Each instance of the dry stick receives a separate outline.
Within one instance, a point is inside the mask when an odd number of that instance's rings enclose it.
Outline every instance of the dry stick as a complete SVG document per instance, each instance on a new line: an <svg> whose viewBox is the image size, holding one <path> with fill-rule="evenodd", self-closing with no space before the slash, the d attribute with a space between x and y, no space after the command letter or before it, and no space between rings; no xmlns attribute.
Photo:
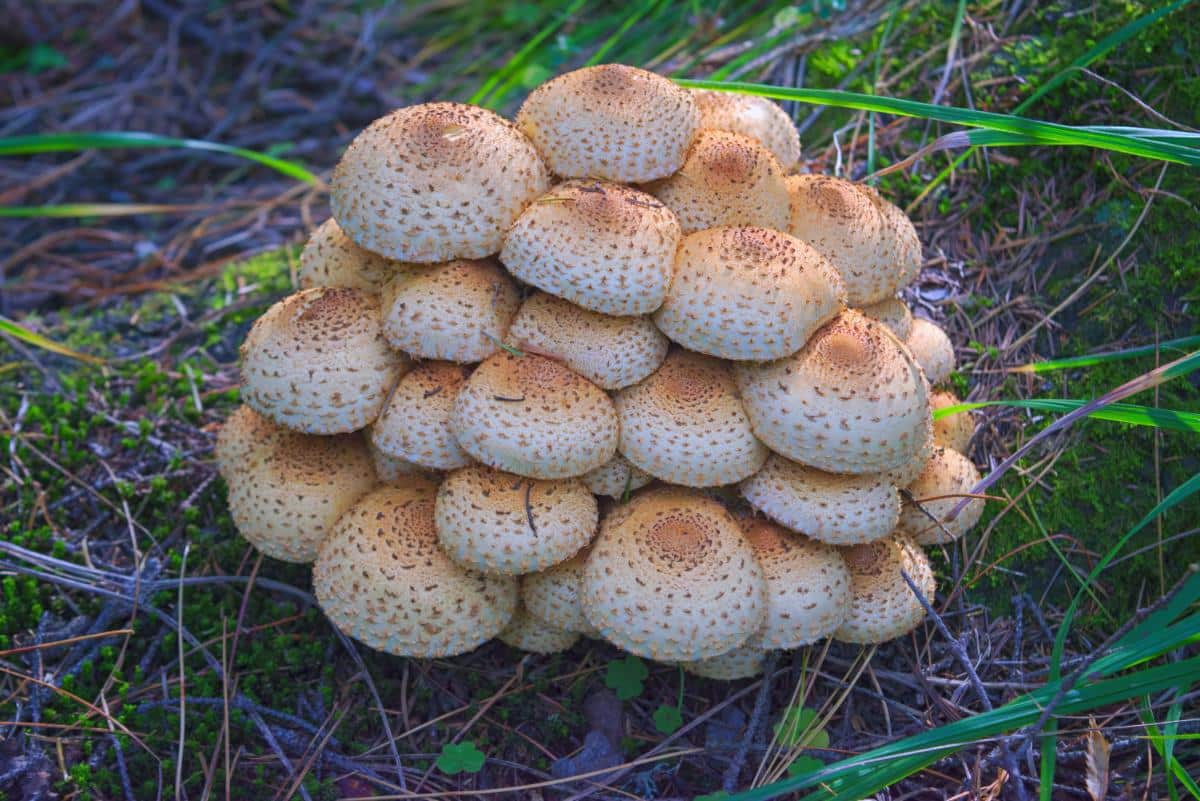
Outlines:
<svg viewBox="0 0 1200 801"><path fill-rule="evenodd" d="M396 746L396 739L393 734L387 714L375 684L365 663L352 641L336 627L333 628L338 638L357 666L370 693L376 705L395 765L398 783L401 790L407 791L404 767Z"/></svg>
<svg viewBox="0 0 1200 801"><path fill-rule="evenodd" d="M289 782L293 780L296 774L295 768L280 745L269 727L258 712L251 710L248 715L255 724L266 741L287 772ZM297 788L304 801L312 801L311 797L302 782Z"/></svg>
<svg viewBox="0 0 1200 801"><path fill-rule="evenodd" d="M751 743L757 736L760 727L764 721L769 700L773 675L778 652L771 651L766 658L764 666L764 675L762 679L745 735L741 740L733 758L724 775L722 786L726 792L732 792L736 786L748 754Z"/></svg>

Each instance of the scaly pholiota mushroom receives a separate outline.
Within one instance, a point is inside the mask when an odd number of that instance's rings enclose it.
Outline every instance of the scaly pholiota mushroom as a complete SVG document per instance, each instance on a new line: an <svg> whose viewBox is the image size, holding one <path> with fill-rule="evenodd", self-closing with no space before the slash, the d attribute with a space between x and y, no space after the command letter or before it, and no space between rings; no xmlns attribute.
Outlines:
<svg viewBox="0 0 1200 801"><path fill-rule="evenodd" d="M691 94L700 112L700 128L735 132L754 138L771 150L785 172L790 171L800 158L801 146L798 131L786 112L777 104L766 98L733 92L705 90L692 90Z"/></svg>
<svg viewBox="0 0 1200 801"><path fill-rule="evenodd" d="M412 266L387 259L358 246L343 232L334 219L330 218L316 228L310 236L300 255L297 276L300 288L305 289L315 287L341 287L354 288L375 293L398 271L409 270Z"/></svg>
<svg viewBox="0 0 1200 801"><path fill-rule="evenodd" d="M498 634L498 639L511 647L524 651L546 655L560 652L570 649L580 638L579 632L561 629L533 615L519 605L509 625Z"/></svg>
<svg viewBox="0 0 1200 801"><path fill-rule="evenodd" d="M581 592L584 566L591 550L585 547L572 557L545 570L523 576L521 583L522 600L525 607L532 615L561 630L578 632L592 638L600 638L600 633L587 619L583 611Z"/></svg>
<svg viewBox="0 0 1200 801"><path fill-rule="evenodd" d="M459 445L450 425L451 411L459 390L470 375L471 368L450 362L428 361L420 364L402 378L393 390L382 412L370 429L370 442L387 456L409 462L431 470L450 470L471 464L471 458Z"/></svg>
<svg viewBox="0 0 1200 801"><path fill-rule="evenodd" d="M939 325L923 318L914 318L909 336L904 342L922 369L931 385L936 385L948 378L955 368L955 356L953 346L948 336Z"/></svg>
<svg viewBox="0 0 1200 801"><path fill-rule="evenodd" d="M935 444L966 454L975 429L971 411L962 411L938 418L933 421L933 435ZM931 411L936 411L961 404L961 400L950 391L933 391L930 396Z"/></svg>
<svg viewBox="0 0 1200 801"><path fill-rule="evenodd" d="M945 543L962 537L981 517L985 505L983 499L970 497L969 493L981 479L979 471L967 457L952 449L939 447L934 452L919 477L906 488L912 500L906 500L900 517L900 528L910 534L918 544L925 545ZM949 516L964 500L966 505L954 516Z"/></svg>
<svg viewBox="0 0 1200 801"><path fill-rule="evenodd" d="M925 609L903 576L907 575L928 602L932 603L935 585L932 569L927 556L907 534L896 532L887 537L865 544L848 547L842 552L850 572L852 600L846 620L833 634L835 639L855 644L877 644L902 636L920 624L925 618Z"/></svg>

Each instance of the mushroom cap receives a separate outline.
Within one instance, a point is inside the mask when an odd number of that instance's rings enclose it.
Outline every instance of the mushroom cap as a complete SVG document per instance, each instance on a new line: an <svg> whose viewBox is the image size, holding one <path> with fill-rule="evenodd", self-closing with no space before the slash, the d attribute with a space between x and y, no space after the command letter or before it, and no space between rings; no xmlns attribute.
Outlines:
<svg viewBox="0 0 1200 801"><path fill-rule="evenodd" d="M451 416L451 426L463 450L479 461L495 468L534 478L564 478L582 475L610 460L616 452L618 437L618 418L612 402L606 393L568 368L548 358L530 354L520 356L501 351L482 362L458 393Z"/></svg>
<svg viewBox="0 0 1200 801"><path fill-rule="evenodd" d="M877 197L885 220L885 235L879 242L881 258L891 259L896 263L899 274L898 290L907 286L918 278L923 261L922 246L912 221L902 209L879 196L875 189L867 187L867 190Z"/></svg>
<svg viewBox="0 0 1200 801"><path fill-rule="evenodd" d="M598 526L598 509L596 499L579 480L542 480L527 478L478 465L455 470L447 476L438 491L435 516L439 543L449 556L464 567L489 573L516 575L543 570L569 558L590 542Z"/></svg>
<svg viewBox="0 0 1200 801"><path fill-rule="evenodd" d="M597 495L606 495L616 499L621 499L629 492L642 488L654 480L653 476L636 467L618 452L615 456L603 465L583 475L581 479L591 492Z"/></svg>
<svg viewBox="0 0 1200 801"><path fill-rule="evenodd" d="M402 378L393 391L379 417L370 429L371 443L386 455L404 460L428 469L449 470L469 465L472 459L460 447L450 427L450 417L454 401L472 368L459 364L433 361L420 364Z"/></svg>
<svg viewBox="0 0 1200 801"><path fill-rule="evenodd" d="M926 386L920 370L903 347L881 323L848 309L818 331L799 352L787 358L760 364L739 363L734 367L745 408L757 437L774 451L790 459L833 473L859 474L884 472L907 464L923 448L931 422Z"/></svg>
<svg viewBox="0 0 1200 801"><path fill-rule="evenodd" d="M620 423L620 453L635 466L661 480L688 486L705 487L734 483L753 474L761 468L768 455L767 449L754 435L728 366L717 359L678 349L669 354L658 371L640 383L615 393L614 400Z"/></svg>
<svg viewBox="0 0 1200 801"><path fill-rule="evenodd" d="M772 151L784 171L790 170L800 158L801 148L799 134L791 118L778 104L766 98L734 92L707 90L691 90L691 94L700 112L700 128L730 131L746 135L756 139Z"/></svg>
<svg viewBox="0 0 1200 801"><path fill-rule="evenodd" d="M255 322L241 348L242 398L246 404L280 424L306 433L333 434L359 430L374 421L385 403L388 391L411 365L405 356L388 349L380 324L379 298L356 288L319 288L304 289L277 302Z"/></svg>
<svg viewBox="0 0 1200 801"><path fill-rule="evenodd" d="M899 340L904 341L909 335L912 328L913 316L906 304L897 297L891 297L863 307L859 310L866 316L885 324Z"/></svg>
<svg viewBox="0 0 1200 801"><path fill-rule="evenodd" d="M400 483L406 483L411 477L418 477L428 480L436 480L438 473L404 459L391 456L379 449L368 439L368 445L376 476L380 482L389 484Z"/></svg>
<svg viewBox="0 0 1200 801"><path fill-rule="evenodd" d="M560 298L539 291L526 299L513 321L507 338L515 347L529 349L561 359L570 368L603 389L612 390L635 384L655 371L668 354L669 342L648 316L611 316L584 309Z"/></svg>
<svg viewBox="0 0 1200 801"><path fill-rule="evenodd" d="M376 294L386 281L398 270L411 269L410 265L392 261L362 248L355 244L342 230L334 218L329 218L312 232L300 255L297 276L301 289L321 286L355 288Z"/></svg>
<svg viewBox="0 0 1200 801"><path fill-rule="evenodd" d="M409 485L381 487L365 496L342 516L322 546L313 571L314 592L327 617L338 629L375 649L397 655L424 658L450 656L467 652L499 634L510 623L518 602L518 583L514 577L485 575L466 570L453 562L437 545L434 518L436 485L416 478Z"/></svg>
<svg viewBox="0 0 1200 801"><path fill-rule="evenodd" d="M760 361L781 358L798 350L820 326L835 316L846 301L839 275L825 258L802 241L779 231L752 227L720 227L685 235L676 256L674 277L663 305L654 315L654 321L667 336L688 349L728 359Z"/></svg>
<svg viewBox="0 0 1200 801"><path fill-rule="evenodd" d="M522 607L518 606L509 625L497 636L500 640L511 647L524 651L542 654L551 654L567 650L579 640L579 633L558 628L532 615Z"/></svg>
<svg viewBox="0 0 1200 801"><path fill-rule="evenodd" d="M846 475L830 473L794 462L773 453L759 472L742 482L741 493L753 507L785 527L831 545L849 545L867 542L888 535L899 522L901 504L897 487L881 474Z"/></svg>
<svg viewBox="0 0 1200 801"><path fill-rule="evenodd" d="M485 257L499 252L505 232L528 203L548 189L548 171L530 142L509 122L486 109L458 103L434 102L401 108L373 122L352 141L334 170L331 185L331 211L348 236L360 246L391 259L425 263Z"/></svg>
<svg viewBox="0 0 1200 801"><path fill-rule="evenodd" d="M967 411L947 415L933 421L933 436L935 445L949 448L964 454L967 452L975 427L971 412ZM930 396L931 411L935 412L944 408L958 405L963 402L950 391L933 391Z"/></svg>
<svg viewBox="0 0 1200 801"><path fill-rule="evenodd" d="M789 192L780 163L768 148L749 136L722 130L701 130L697 135L680 170L669 177L648 185L647 190L670 208L678 218L684 234L719 226L758 226L782 231L787 229L790 215Z"/></svg>
<svg viewBox="0 0 1200 801"><path fill-rule="evenodd" d="M644 70L617 64L605 64L568 72L538 86L523 103L516 116L516 125L532 141L552 172L567 178L588 177L631 183L645 182L670 175L679 169L699 125L699 112L691 94L668 79Z"/></svg>
<svg viewBox="0 0 1200 801"><path fill-rule="evenodd" d="M479 361L497 351L520 305L520 294L514 281L497 262L491 259L451 261L431 267L399 274L385 285L382 292L383 332L390 344L416 358L446 360L465 363Z"/></svg>
<svg viewBox="0 0 1200 801"><path fill-rule="evenodd" d="M307 563L315 559L320 545L340 515L378 482L364 440L356 434L319 437L285 429L246 406L239 406L220 428L215 449L220 472L227 484L229 511L240 533L263 554L287 562Z"/></svg>
<svg viewBox="0 0 1200 801"><path fill-rule="evenodd" d="M693 661L719 655L745 643L761 626L765 612L765 584L761 569L737 523L721 504L697 492L674 488L647 492L612 510L604 520L583 570L582 596L585 615L605 638L632 654L662 661Z"/></svg>
<svg viewBox="0 0 1200 801"><path fill-rule="evenodd" d="M903 570L931 604L936 587L931 565L926 554L909 536L901 532L896 532L891 536L869 543L852 546L842 551L851 576L852 600L849 613L845 621L834 633L834 638L844 642L860 644L877 644L899 637L916 627L925 617L924 608L903 577Z"/></svg>
<svg viewBox="0 0 1200 801"><path fill-rule="evenodd" d="M900 528L911 535L921 545L946 543L961 537L978 522L984 510L986 500L972 497L957 516L952 519L948 516L981 479L979 471L969 459L958 451L938 446L919 476L907 489L913 500L906 500L900 518Z"/></svg>
<svg viewBox="0 0 1200 801"><path fill-rule="evenodd" d="M904 342L924 372L930 384L936 385L948 378L955 368L955 355L953 346L946 332L937 324L923 318L914 318L909 336Z"/></svg>
<svg viewBox="0 0 1200 801"><path fill-rule="evenodd" d="M679 666L688 673L708 679L727 681L748 678L761 674L764 668L766 653L759 645L743 645L719 655L700 660L680 662Z"/></svg>
<svg viewBox="0 0 1200 801"><path fill-rule="evenodd" d="M583 569L590 550L585 548L571 558L540 572L528 574L521 579L522 599L527 610L536 617L559 629L578 632L590 637L600 637L599 633L584 615L581 599L581 592Z"/></svg>
<svg viewBox="0 0 1200 801"><path fill-rule="evenodd" d="M647 314L660 307L671 281L675 255L681 235L679 223L672 211L652 196L629 187L593 180L563 182L528 206L509 232L500 255L504 265L520 280L593 311L620 316Z"/></svg>

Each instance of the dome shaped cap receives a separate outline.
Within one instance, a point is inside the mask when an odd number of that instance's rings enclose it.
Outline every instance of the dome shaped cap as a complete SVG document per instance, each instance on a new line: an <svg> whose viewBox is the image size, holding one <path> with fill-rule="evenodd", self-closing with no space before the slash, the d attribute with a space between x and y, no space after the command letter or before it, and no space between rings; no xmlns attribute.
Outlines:
<svg viewBox="0 0 1200 801"><path fill-rule="evenodd" d="M552 172L567 178L589 177L629 183L645 182L670 175L679 169L698 127L699 112L691 95L668 79L637 68L615 64L604 64L565 73L537 87L521 106L516 118L517 127L532 141Z"/></svg>
<svg viewBox="0 0 1200 801"><path fill-rule="evenodd" d="M470 362L480 361L498 350L520 305L520 296L515 282L493 259L458 260L398 275L384 286L382 293L383 330L389 344L415 358Z"/></svg>
<svg viewBox="0 0 1200 801"><path fill-rule="evenodd" d="M821 329L794 356L763 364L737 364L735 370L744 405L756 434L769 448L788 458L829 472L853 474L882 472L908 464L923 446L931 421L925 382L919 369L901 344L879 323L849 309Z"/></svg>
<svg viewBox="0 0 1200 801"><path fill-rule="evenodd" d="M770 360L789 355L801 347L819 326L834 317L845 303L841 279L826 259L806 244L786 234L762 228L724 227L697 232L683 238L676 260L675 275L663 306L654 314L654 321L669 338L691 350L733 360Z"/></svg>
<svg viewBox="0 0 1200 801"><path fill-rule="evenodd" d="M215 449L220 474L227 482L229 511L241 535L265 555L282 561L303 563L315 560L318 548L339 516L377 483L369 453L360 435L317 437L284 429L245 405L235 410L221 427Z"/></svg>
<svg viewBox="0 0 1200 801"><path fill-rule="evenodd" d="M909 336L904 342L924 372L930 384L938 384L948 378L955 368L955 357L953 345L945 331L935 323L922 318L914 318Z"/></svg>
<svg viewBox="0 0 1200 801"><path fill-rule="evenodd" d="M379 324L380 310L378 298L361 290L346 288L314 288L303 290L276 303L255 322L241 348L242 398L246 404L283 426L314 434L344 433L360 429L371 423L381 411L389 390L409 367L408 359L388 348Z"/></svg>
<svg viewBox="0 0 1200 801"><path fill-rule="evenodd" d="M524 651L542 654L552 654L567 650L578 641L580 633L559 629L529 613L519 605L510 623L498 636L500 640L511 647Z"/></svg>
<svg viewBox="0 0 1200 801"><path fill-rule="evenodd" d="M584 565L590 552L589 548L585 548L571 558L545 570L523 576L521 582L523 603L530 614L561 630L578 632L590 637L600 637L599 633L584 615L581 600L581 585Z"/></svg>
<svg viewBox="0 0 1200 801"><path fill-rule="evenodd" d="M459 446L450 426L450 416L455 398L471 371L468 366L447 362L426 362L419 365L401 379L393 391L380 416L370 429L371 443L386 455L404 460L428 469L449 470L468 465L472 460Z"/></svg>
<svg viewBox="0 0 1200 801"><path fill-rule="evenodd" d="M860 644L877 644L899 637L915 628L925 617L924 608L903 577L902 572L907 574L931 604L936 587L928 557L908 535L897 532L887 538L843 549L843 555L851 575L852 601L847 619L834 634L834 638L844 642Z"/></svg>
<svg viewBox="0 0 1200 801"><path fill-rule="evenodd" d="M427 480L435 480L438 474L434 471L428 469L404 459L390 456L376 447L368 440L368 445L376 476L380 482L390 484L407 482L410 478L417 477Z"/></svg>
<svg viewBox="0 0 1200 801"><path fill-rule="evenodd" d="M742 482L740 492L753 507L785 527L831 545L848 545L867 542L886 536L895 528L899 520L901 504L897 487L880 474L849 475L829 473L788 460L773 453L759 472Z"/></svg>
<svg viewBox="0 0 1200 801"><path fill-rule="evenodd" d="M866 306L859 309L863 314L884 324L899 340L904 341L912 330L913 315L905 303L897 297L891 297Z"/></svg>
<svg viewBox="0 0 1200 801"><path fill-rule="evenodd" d="M399 109L373 122L352 141L334 171L331 186L331 212L348 236L360 246L393 260L430 263L462 258L481 258L499 252L505 232L528 203L548 189L550 176L532 144L510 123L489 110L457 103L435 102Z"/></svg>
<svg viewBox="0 0 1200 801"><path fill-rule="evenodd" d="M581 479L591 492L597 495L606 495L616 499L624 498L626 494L641 488L652 482L654 477L632 464L619 453L605 464L583 475Z"/></svg>
<svg viewBox="0 0 1200 801"><path fill-rule="evenodd" d="M677 215L684 234L719 226L756 226L779 230L787 230L790 213L789 193L781 166L771 151L756 140L742 134L719 130L701 130L697 135L680 170L669 177L648 185L647 190L668 206Z"/></svg>
<svg viewBox="0 0 1200 801"><path fill-rule="evenodd" d="M723 681L729 681L753 677L763 673L766 653L762 648L756 645L742 645L722 654L702 660L680 662L679 666L688 673L705 678Z"/></svg>
<svg viewBox="0 0 1200 801"><path fill-rule="evenodd" d="M647 316L610 316L584 309L565 300L540 292L526 298L508 331L508 341L518 348L529 349L561 359L570 368L603 389L612 390L635 384L655 371L667 355L669 342Z"/></svg>
<svg viewBox="0 0 1200 801"><path fill-rule="evenodd" d="M323 287L341 287L361 289L368 292L377 293L386 281L398 270L411 268L407 265L392 261L359 247L343 232L334 219L329 218L312 232L300 255L297 275L300 288Z"/></svg>
<svg viewBox="0 0 1200 801"><path fill-rule="evenodd" d="M918 278L923 262L922 246L912 221L902 209L879 196L873 188L865 187L879 202L885 223L884 227L885 235L878 242L880 258L894 260L897 265L899 276L897 290L907 286Z"/></svg>
<svg viewBox="0 0 1200 801"><path fill-rule="evenodd" d="M512 619L518 600L518 580L508 576L487 576L465 570L449 559L437 545L434 521L435 484L414 479L409 485L380 487L363 498L340 518L329 538L323 543L312 574L315 594L328 619L343 632L375 649L397 655L422 658L443 657L468 652L500 633Z"/></svg>
<svg viewBox="0 0 1200 801"><path fill-rule="evenodd" d="M595 498L579 480L540 480L527 478L477 465L454 471L446 477L438 491L435 516L439 545L457 562L465 567L490 573L517 575L545 569L569 558L590 542L598 526L598 506Z"/></svg>
<svg viewBox="0 0 1200 801"><path fill-rule="evenodd" d="M963 411L942 417L933 421L933 436L935 445L949 448L964 454L967 453L975 428L971 412ZM931 411L935 412L941 409L958 405L962 403L951 391L933 391L930 396Z"/></svg>
<svg viewBox="0 0 1200 801"><path fill-rule="evenodd" d="M681 235L678 219L665 205L650 195L625 186L592 180L561 183L529 206L512 227L504 243L500 258L516 278L587 309L616 316L640 315L654 311L662 303L673 274L674 259Z"/></svg>
<svg viewBox="0 0 1200 801"><path fill-rule="evenodd" d="M979 521L986 503L982 498L971 498L958 515L952 519L948 516L981 480L980 472L969 459L955 450L940 447L935 449L921 474L907 489L914 501L905 501L900 521L900 528L914 537L918 544L927 545L949 542L962 536Z"/></svg>
<svg viewBox="0 0 1200 801"><path fill-rule="evenodd" d="M584 568L582 593L585 616L608 640L632 654L662 661L693 661L719 655L746 642L761 626L765 612L763 573L737 523L719 503L696 492L671 488L647 492L612 510L605 519Z"/></svg>
<svg viewBox="0 0 1200 801"><path fill-rule="evenodd" d="M618 420L611 400L601 389L564 366L545 357L528 354L520 357L503 351L485 360L460 390L451 415L451 426L463 450L479 461L495 468L535 478L562 478L579 476L607 462L615 453L618 440Z"/></svg>
<svg viewBox="0 0 1200 801"><path fill-rule="evenodd" d="M640 383L616 393L614 399L620 423L620 452L633 465L661 480L688 486L703 487L734 483L756 472L768 457L767 449L755 438L728 367L717 359L681 350L674 350L656 373Z"/></svg>
<svg viewBox="0 0 1200 801"><path fill-rule="evenodd" d="M739 133L755 138L773 152L784 171L790 170L800 158L801 148L799 134L791 119L779 105L766 98L734 92L706 90L691 90L691 94L699 110L701 129L714 129Z"/></svg>

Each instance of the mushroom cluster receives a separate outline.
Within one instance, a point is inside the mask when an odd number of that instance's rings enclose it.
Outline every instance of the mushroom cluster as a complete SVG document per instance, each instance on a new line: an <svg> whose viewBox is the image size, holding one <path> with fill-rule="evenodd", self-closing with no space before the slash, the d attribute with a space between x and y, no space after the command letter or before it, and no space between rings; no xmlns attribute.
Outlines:
<svg viewBox="0 0 1200 801"><path fill-rule="evenodd" d="M299 259L299 291L275 304L255 323L242 348L242 405L221 428L216 454L238 530L267 556L312 565L315 594L333 625L375 649L420 658L462 654L495 637L517 648L545 653L569 648L582 634L716 679L754 675L768 650L793 648L828 638L876 644L908 632L922 620L935 580L922 546L950 542L977 522L984 502L968 495L981 476L964 453L974 431L968 414L933 421L931 411L958 402L939 386L954 370L954 351L943 329L913 315L897 295L921 268L921 247L910 219L870 187L831 176L800 173L798 132L782 109L762 98L686 89L640 68L604 64L561 75L533 91L512 122L479 107L441 101L400 109L372 123L351 142L332 176L332 218L316 229Z"/></svg>

